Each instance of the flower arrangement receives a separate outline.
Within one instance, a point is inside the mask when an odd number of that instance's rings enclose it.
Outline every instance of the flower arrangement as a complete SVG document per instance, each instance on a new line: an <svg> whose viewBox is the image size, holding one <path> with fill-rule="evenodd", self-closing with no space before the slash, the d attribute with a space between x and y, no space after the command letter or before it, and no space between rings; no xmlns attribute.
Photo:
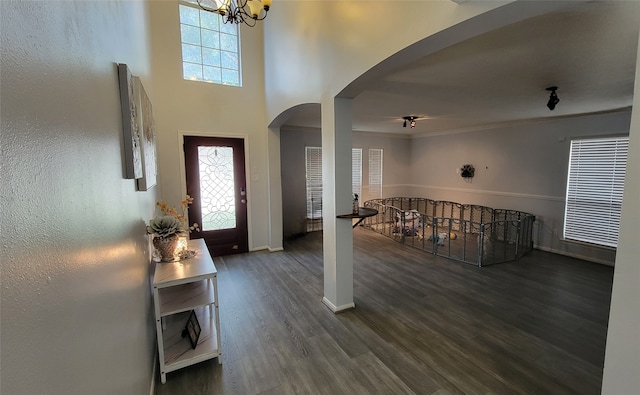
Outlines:
<svg viewBox="0 0 640 395"><path fill-rule="evenodd" d="M193 198L188 195L181 201L182 213L180 213L174 208L161 201L157 201L156 206L161 210L161 215L155 217L150 221L146 228L146 233L154 236L153 241L154 246L160 255L161 261L166 262L174 261L177 254L180 260L195 255L195 251L186 251L186 235L194 230L199 231L199 225L195 223L189 227L186 212L188 206L193 202ZM184 241L182 246L178 251L180 235Z"/></svg>
<svg viewBox="0 0 640 395"><path fill-rule="evenodd" d="M180 213L174 208L169 206L162 201L157 201L156 206L161 210L161 215L153 218L147 227L147 233L159 237L166 237L175 234L182 234L189 233L192 231L199 231L199 225L195 223L189 227L186 212L188 206L193 203L193 198L186 194L186 198L181 201L182 213Z"/></svg>

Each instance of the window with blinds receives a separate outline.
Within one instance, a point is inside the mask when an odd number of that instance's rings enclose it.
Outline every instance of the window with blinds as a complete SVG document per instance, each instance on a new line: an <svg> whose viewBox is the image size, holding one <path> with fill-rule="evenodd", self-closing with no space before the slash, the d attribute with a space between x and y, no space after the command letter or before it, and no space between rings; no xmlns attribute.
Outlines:
<svg viewBox="0 0 640 395"><path fill-rule="evenodd" d="M321 229L321 223L314 221L322 218L322 147L305 147L306 173L306 190L307 210L306 215L309 226L307 227L308 231ZM352 151L352 189L361 199L362 179L362 149L355 147Z"/></svg>
<svg viewBox="0 0 640 395"><path fill-rule="evenodd" d="M321 147L306 147L305 158L306 156L306 194L307 206L306 215L307 219L322 219L322 151Z"/></svg>
<svg viewBox="0 0 640 395"><path fill-rule="evenodd" d="M363 198L362 195L362 149L358 148L352 148L352 193L357 194L361 203Z"/></svg>
<svg viewBox="0 0 640 395"><path fill-rule="evenodd" d="M369 191L368 199L378 199L382 198L382 186L383 164L383 149L369 149L369 181L368 185Z"/></svg>
<svg viewBox="0 0 640 395"><path fill-rule="evenodd" d="M582 139L572 141L571 146L567 186L566 203L564 223L564 238L617 248L618 235L620 223L628 147L628 137L612 137L610 138Z"/></svg>

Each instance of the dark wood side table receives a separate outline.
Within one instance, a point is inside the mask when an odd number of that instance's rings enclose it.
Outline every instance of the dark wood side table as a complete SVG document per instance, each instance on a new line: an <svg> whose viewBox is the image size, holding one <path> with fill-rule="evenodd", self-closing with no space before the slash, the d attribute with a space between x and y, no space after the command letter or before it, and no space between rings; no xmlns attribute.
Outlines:
<svg viewBox="0 0 640 395"><path fill-rule="evenodd" d="M353 213L340 215L337 215L336 218L345 219L360 219L351 227L354 228L362 222L365 218L377 215L379 211L371 208L359 207L359 211L357 214Z"/></svg>

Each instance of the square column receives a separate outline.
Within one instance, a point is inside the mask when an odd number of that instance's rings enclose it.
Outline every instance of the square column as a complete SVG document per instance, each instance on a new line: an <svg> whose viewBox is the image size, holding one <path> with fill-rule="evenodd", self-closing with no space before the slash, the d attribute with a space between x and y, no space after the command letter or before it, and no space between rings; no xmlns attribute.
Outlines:
<svg viewBox="0 0 640 395"><path fill-rule="evenodd" d="M332 98L322 101L322 152L323 174L323 248L324 270L324 293L323 302L335 313L356 307L353 301L353 240L352 221L343 219L337 219L336 215L351 213L352 206L352 99Z"/></svg>
<svg viewBox="0 0 640 395"><path fill-rule="evenodd" d="M269 191L268 197L269 199L269 251L274 252L283 250L283 221L282 198L281 165L280 138L280 128L269 128L267 132L268 162L267 183Z"/></svg>

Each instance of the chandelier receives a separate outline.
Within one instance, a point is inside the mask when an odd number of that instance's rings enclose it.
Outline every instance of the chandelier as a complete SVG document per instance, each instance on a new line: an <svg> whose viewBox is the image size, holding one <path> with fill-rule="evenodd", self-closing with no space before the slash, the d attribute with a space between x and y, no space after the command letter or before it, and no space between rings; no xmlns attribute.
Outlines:
<svg viewBox="0 0 640 395"><path fill-rule="evenodd" d="M265 19L270 8L272 0L196 0L201 9L221 15L224 23L232 23L237 24L244 23L251 27L255 26L257 21Z"/></svg>

